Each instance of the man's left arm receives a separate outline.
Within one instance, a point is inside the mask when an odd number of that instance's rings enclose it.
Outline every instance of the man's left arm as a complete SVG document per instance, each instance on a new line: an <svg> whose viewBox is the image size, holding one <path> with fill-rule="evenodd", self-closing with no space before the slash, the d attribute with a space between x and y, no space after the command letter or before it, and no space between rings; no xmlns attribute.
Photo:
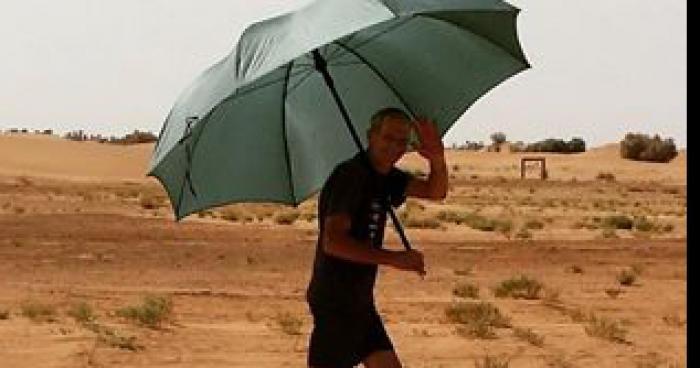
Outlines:
<svg viewBox="0 0 700 368"><path fill-rule="evenodd" d="M448 175L446 161L444 151L444 146L434 123L426 120L417 120L416 127L420 141L419 154L429 161L430 171L427 180L415 177L412 177L409 181L406 188L406 196L413 197L436 200L441 200L447 197L448 185Z"/></svg>

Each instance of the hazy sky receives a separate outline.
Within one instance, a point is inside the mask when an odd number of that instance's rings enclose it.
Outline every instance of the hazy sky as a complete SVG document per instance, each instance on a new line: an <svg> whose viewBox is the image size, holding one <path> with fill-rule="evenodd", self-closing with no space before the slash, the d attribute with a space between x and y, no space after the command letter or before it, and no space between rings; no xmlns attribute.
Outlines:
<svg viewBox="0 0 700 368"><path fill-rule="evenodd" d="M250 23L295 9L309 2L304 0L0 0L2 7L0 14L0 128L54 129L59 132L78 129L105 134L123 134L137 129L158 132L170 108L181 91L204 70L230 52L244 28ZM519 0L510 2L522 9L518 24L521 41L533 68L507 81L477 101L453 127L444 139L448 143L475 140L488 141L492 131L504 131L510 140L533 141L551 137L568 139L577 135L592 145L620 140L627 131L655 133L674 138L679 147L686 147L687 122L687 4L680 0Z"/></svg>

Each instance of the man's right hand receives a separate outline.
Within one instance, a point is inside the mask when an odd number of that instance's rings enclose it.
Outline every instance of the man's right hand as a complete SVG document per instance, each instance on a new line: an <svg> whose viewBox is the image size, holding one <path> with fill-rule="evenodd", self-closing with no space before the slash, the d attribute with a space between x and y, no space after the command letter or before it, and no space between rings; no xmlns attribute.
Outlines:
<svg viewBox="0 0 700 368"><path fill-rule="evenodd" d="M418 273L422 276L426 274L423 255L420 251L414 250L407 250L394 253L393 258L390 265L398 269L408 271L414 271Z"/></svg>

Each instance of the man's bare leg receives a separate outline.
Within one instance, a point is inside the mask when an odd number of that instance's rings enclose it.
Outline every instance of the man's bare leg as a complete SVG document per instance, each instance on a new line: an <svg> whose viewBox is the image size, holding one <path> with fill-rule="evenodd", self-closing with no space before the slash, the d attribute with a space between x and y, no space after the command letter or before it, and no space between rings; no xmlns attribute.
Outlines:
<svg viewBox="0 0 700 368"><path fill-rule="evenodd" d="M372 353L363 361L364 367L369 368L402 368L401 364L398 357L394 351L390 350L383 350L381 351L376 351Z"/></svg>

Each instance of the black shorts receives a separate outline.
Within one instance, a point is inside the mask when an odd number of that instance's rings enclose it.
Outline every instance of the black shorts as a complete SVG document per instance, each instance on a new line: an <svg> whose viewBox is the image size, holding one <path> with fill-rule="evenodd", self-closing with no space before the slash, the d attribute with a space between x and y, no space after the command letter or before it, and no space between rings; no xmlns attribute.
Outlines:
<svg viewBox="0 0 700 368"><path fill-rule="evenodd" d="M314 322L314 327L310 337L308 361L309 366L316 368L350 368L357 365L373 352L383 350L394 350L393 344L387 334L380 317L374 306L354 310L321 308L312 306L310 307Z"/></svg>

